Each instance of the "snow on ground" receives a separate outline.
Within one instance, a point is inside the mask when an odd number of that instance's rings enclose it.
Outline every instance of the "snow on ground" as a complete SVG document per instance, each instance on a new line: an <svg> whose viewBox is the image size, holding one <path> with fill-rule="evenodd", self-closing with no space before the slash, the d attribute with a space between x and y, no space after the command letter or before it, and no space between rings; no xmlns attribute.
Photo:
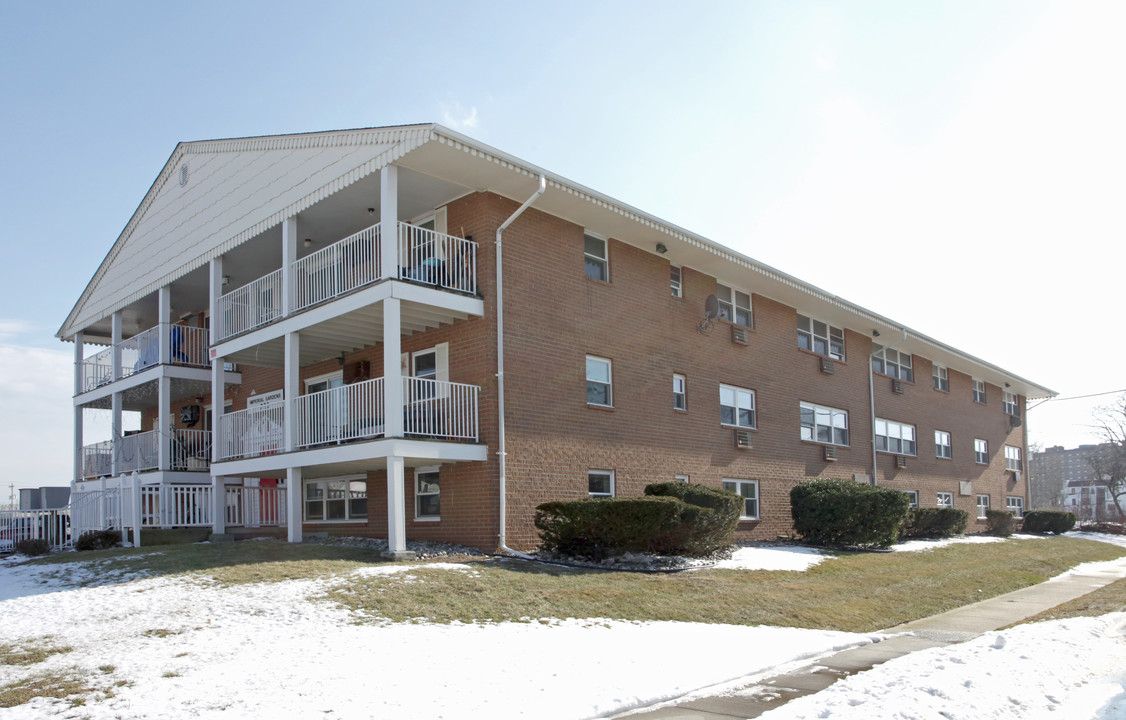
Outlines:
<svg viewBox="0 0 1126 720"><path fill-rule="evenodd" d="M108 697L92 693L82 707L70 708L68 702L42 698L0 712L1 718L208 718L269 717L273 720L305 718L523 718L572 720L605 715L675 697L696 689L871 641L868 635L794 629L658 622L640 623L600 620L551 620L542 622L465 625L370 623L335 604L311 599L341 580L299 580L222 588L203 578L149 578L70 589L62 568L73 567L76 577L91 578L87 562L55 567L0 566L0 584L7 599L0 601L0 644L42 643L73 648L33 666L0 666L0 686L44 672L76 673L102 689L127 680ZM411 582L425 582L426 573L413 566L393 566ZM427 572L474 572L470 567L449 562ZM390 572L373 567L360 573Z"/></svg>
<svg viewBox="0 0 1126 720"><path fill-rule="evenodd" d="M751 570L804 571L832 557L812 548L790 545L763 545L741 547L734 551L730 558L717 563L713 566L718 569Z"/></svg>

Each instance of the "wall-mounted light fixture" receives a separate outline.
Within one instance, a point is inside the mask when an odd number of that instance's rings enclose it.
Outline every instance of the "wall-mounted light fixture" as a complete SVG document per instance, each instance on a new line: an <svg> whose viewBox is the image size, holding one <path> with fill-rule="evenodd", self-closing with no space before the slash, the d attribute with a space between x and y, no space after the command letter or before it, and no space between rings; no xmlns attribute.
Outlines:
<svg viewBox="0 0 1126 720"><path fill-rule="evenodd" d="M367 210L368 214L374 214L375 212L375 208L371 207L370 206Z"/></svg>
<svg viewBox="0 0 1126 720"><path fill-rule="evenodd" d="M658 242L656 245L656 252L659 254L663 254L667 253L668 249L663 243Z"/></svg>
<svg viewBox="0 0 1126 720"><path fill-rule="evenodd" d="M223 275L221 278L221 283L224 287L230 283L230 276L228 275Z"/></svg>
<svg viewBox="0 0 1126 720"><path fill-rule="evenodd" d="M874 329L872 332L872 336L874 337L878 337L880 336L880 332L879 331Z"/></svg>
<svg viewBox="0 0 1126 720"><path fill-rule="evenodd" d="M303 243L305 248L311 247L313 240L310 238L305 238Z"/></svg>

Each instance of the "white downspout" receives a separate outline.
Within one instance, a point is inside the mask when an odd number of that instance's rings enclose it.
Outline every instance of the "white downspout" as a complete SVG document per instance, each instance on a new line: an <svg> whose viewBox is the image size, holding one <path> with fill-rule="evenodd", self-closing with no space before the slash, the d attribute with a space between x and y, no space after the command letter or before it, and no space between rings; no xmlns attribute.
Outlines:
<svg viewBox="0 0 1126 720"><path fill-rule="evenodd" d="M890 345L882 346L879 351L874 351L870 354L868 367L869 373L870 417L872 460L872 474L871 485L878 485L876 439L875 428L876 416L874 394L874 372L872 369L872 360L877 353L887 349L893 348L906 340L908 335L904 327L901 331L903 335L900 339Z"/></svg>
<svg viewBox="0 0 1126 720"><path fill-rule="evenodd" d="M540 175L538 190L530 197L506 220L497 228L495 244L497 351L498 425L499 489L499 521L498 546L501 551L523 557L529 557L508 547L506 543L506 449L504 387L504 338L503 305L502 244L503 231L512 223L546 191L546 177Z"/></svg>

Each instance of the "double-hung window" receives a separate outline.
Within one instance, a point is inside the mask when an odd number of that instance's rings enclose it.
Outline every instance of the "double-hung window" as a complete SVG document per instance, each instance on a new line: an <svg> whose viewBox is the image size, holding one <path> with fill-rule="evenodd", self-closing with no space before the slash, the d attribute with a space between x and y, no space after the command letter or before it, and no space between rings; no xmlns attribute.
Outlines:
<svg viewBox="0 0 1126 720"><path fill-rule="evenodd" d="M816 442L844 446L849 445L848 416L847 411L834 408L820 406L805 402L800 402L801 439Z"/></svg>
<svg viewBox="0 0 1126 720"><path fill-rule="evenodd" d="M977 497L977 519L985 519L990 508L990 496L987 494L979 494Z"/></svg>
<svg viewBox="0 0 1126 720"><path fill-rule="evenodd" d="M743 500L743 510L741 514L741 520L757 520L759 516L758 501L758 481L751 480L724 479L722 484L723 488L741 496Z"/></svg>
<svg viewBox="0 0 1126 720"><path fill-rule="evenodd" d="M988 449L988 444L986 440L975 438L974 442L975 458L975 462L979 464L989 464Z"/></svg>
<svg viewBox="0 0 1126 720"><path fill-rule="evenodd" d="M670 266L670 292L673 297L682 297L682 275L681 268L677 266Z"/></svg>
<svg viewBox="0 0 1126 720"><path fill-rule="evenodd" d="M918 502L918 495L917 491L913 490L906 490L902 492L904 492L908 495L910 507L915 508L919 507Z"/></svg>
<svg viewBox="0 0 1126 720"><path fill-rule="evenodd" d="M936 458L952 459L952 446L950 433L945 431L936 430L934 436L935 438Z"/></svg>
<svg viewBox="0 0 1126 720"><path fill-rule="evenodd" d="M873 371L898 379L909 382L913 382L912 356L908 353L901 352L890 348L884 348L872 356L872 367Z"/></svg>
<svg viewBox="0 0 1126 720"><path fill-rule="evenodd" d="M916 455L916 441L915 426L877 418L875 422L876 449L897 454Z"/></svg>
<svg viewBox="0 0 1126 720"><path fill-rule="evenodd" d="M610 360L593 356L586 356L586 388L587 404L592 405L612 407L612 364Z"/></svg>
<svg viewBox="0 0 1126 720"><path fill-rule="evenodd" d="M972 380L973 399L975 402L984 403L986 402L986 389L984 381L975 379Z"/></svg>
<svg viewBox="0 0 1126 720"><path fill-rule="evenodd" d="M1015 518L1019 518L1023 517L1023 498L1018 496L1006 496L1006 508Z"/></svg>
<svg viewBox="0 0 1126 720"><path fill-rule="evenodd" d="M730 321L736 324L752 328L752 316L750 295L746 293L721 284L717 284L717 296L719 303L719 317Z"/></svg>
<svg viewBox="0 0 1126 720"><path fill-rule="evenodd" d="M828 325L818 320L799 314L797 320L798 347L807 350L844 362L845 352L844 333L842 329Z"/></svg>
<svg viewBox="0 0 1126 720"><path fill-rule="evenodd" d="M1019 447L1004 445L1004 453L1006 470L1020 472L1022 469L1022 457L1021 448Z"/></svg>
<svg viewBox="0 0 1126 720"><path fill-rule="evenodd" d="M440 515L440 472L438 467L416 468L415 475L415 513L416 519L438 519Z"/></svg>
<svg viewBox="0 0 1126 720"><path fill-rule="evenodd" d="M367 518L367 482L359 476L352 476L304 481L305 497L304 502L305 520L310 522L341 521L363 519Z"/></svg>
<svg viewBox="0 0 1126 720"><path fill-rule="evenodd" d="M932 371L932 378L934 390L949 391L949 386L948 371L946 367L934 365Z"/></svg>
<svg viewBox="0 0 1126 720"><path fill-rule="evenodd" d="M609 498L614 497L614 471L610 470L588 470L588 492L590 497L601 498Z"/></svg>
<svg viewBox="0 0 1126 720"><path fill-rule="evenodd" d="M675 410L686 410L686 378L683 374L673 373L673 397Z"/></svg>
<svg viewBox="0 0 1126 720"><path fill-rule="evenodd" d="M949 492L937 492L937 507L942 508L953 508L953 494Z"/></svg>
<svg viewBox="0 0 1126 720"><path fill-rule="evenodd" d="M1017 395L1008 391L1003 391L1002 406L1004 413L1014 416L1018 415L1018 406Z"/></svg>
<svg viewBox="0 0 1126 720"><path fill-rule="evenodd" d="M587 277L597 280L608 281L608 263L607 240L590 235L584 235L585 273Z"/></svg>
<svg viewBox="0 0 1126 720"><path fill-rule="evenodd" d="M743 428L756 428L755 409L755 396L754 391L738 387L720 384L721 424L731 426Z"/></svg>

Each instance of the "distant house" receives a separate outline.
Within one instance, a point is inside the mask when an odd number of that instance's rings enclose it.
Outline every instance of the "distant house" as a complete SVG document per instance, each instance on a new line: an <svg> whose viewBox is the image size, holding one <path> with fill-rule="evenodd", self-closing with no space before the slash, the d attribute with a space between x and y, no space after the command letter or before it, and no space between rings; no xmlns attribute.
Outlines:
<svg viewBox="0 0 1126 720"><path fill-rule="evenodd" d="M1061 446L1054 446L1033 454L1030 459L1031 488L1033 509L1060 509L1072 512L1081 520L1120 520L1117 509L1105 486L1097 482L1096 467L1109 461L1114 453L1114 446L1106 444L1085 444L1068 450Z"/></svg>
<svg viewBox="0 0 1126 720"><path fill-rule="evenodd" d="M1022 512L1027 503L1025 402L1053 391L685 229L437 124L179 143L57 334L75 348L75 507L99 507L96 522L213 528L283 526L295 542L306 530L385 536L396 553L412 538L462 542L484 548L535 546L534 507L553 498L636 496L650 482L682 480L731 489L745 498L740 538L772 538L791 529L788 492L805 477L843 477L904 490L919 505L967 509L980 529L991 506ZM84 418L92 409L111 412L112 440L84 443ZM122 432L125 412L139 413L141 432ZM894 249L841 247L841 258ZM707 183L709 178L669 178L669 182Z"/></svg>

